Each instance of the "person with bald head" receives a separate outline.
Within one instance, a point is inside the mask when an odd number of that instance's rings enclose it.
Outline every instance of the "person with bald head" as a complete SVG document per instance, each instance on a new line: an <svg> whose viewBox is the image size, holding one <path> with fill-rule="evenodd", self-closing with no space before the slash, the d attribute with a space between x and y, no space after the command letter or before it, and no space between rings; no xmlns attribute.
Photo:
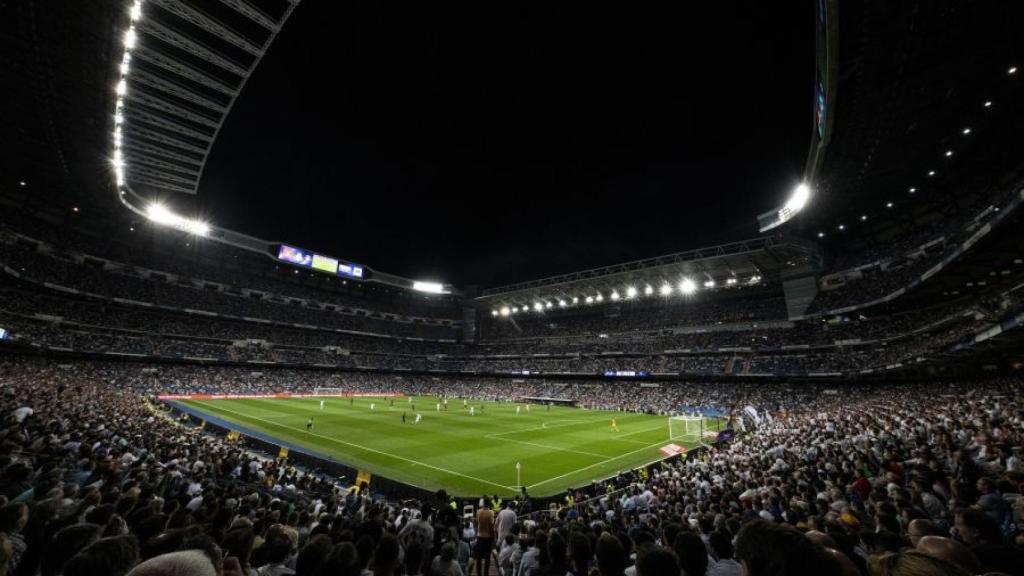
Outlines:
<svg viewBox="0 0 1024 576"><path fill-rule="evenodd" d="M981 570L977 559L968 547L953 539L941 536L929 535L920 538L916 547L918 551L933 557L938 558L955 564L971 574L976 574Z"/></svg>
<svg viewBox="0 0 1024 576"><path fill-rule="evenodd" d="M926 536L946 536L947 534L944 530L933 521L926 519L916 519L909 522L907 533L912 546L916 548L920 540Z"/></svg>

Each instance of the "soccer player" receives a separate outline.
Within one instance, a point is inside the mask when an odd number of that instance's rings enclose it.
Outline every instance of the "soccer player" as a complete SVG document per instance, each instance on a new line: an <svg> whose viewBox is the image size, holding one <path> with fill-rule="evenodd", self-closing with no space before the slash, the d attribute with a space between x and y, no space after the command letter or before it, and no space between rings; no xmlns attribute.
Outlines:
<svg viewBox="0 0 1024 576"><path fill-rule="evenodd" d="M619 432L616 419L612 417L611 424L611 430L615 432Z"/></svg>
<svg viewBox="0 0 1024 576"><path fill-rule="evenodd" d="M441 411L441 404L439 401L436 405L436 411L439 412Z"/></svg>
<svg viewBox="0 0 1024 576"><path fill-rule="evenodd" d="M530 411L530 406L531 405L527 404L526 403L525 407L528 414Z"/></svg>
<svg viewBox="0 0 1024 576"><path fill-rule="evenodd" d="M371 411L375 410L375 403L371 403L370 405L370 409Z"/></svg>
<svg viewBox="0 0 1024 576"><path fill-rule="evenodd" d="M464 408L466 408L468 404L468 400L466 399L464 399Z"/></svg>
<svg viewBox="0 0 1024 576"><path fill-rule="evenodd" d="M471 406L469 407L470 413L470 415L473 416L475 415L475 407Z"/></svg>
<svg viewBox="0 0 1024 576"><path fill-rule="evenodd" d="M415 423L418 424L422 419L422 414L418 413L416 414Z"/></svg>
<svg viewBox="0 0 1024 576"><path fill-rule="evenodd" d="M319 406L320 410L323 410L324 408L325 401L322 399L321 398Z"/></svg>
<svg viewBox="0 0 1024 576"><path fill-rule="evenodd" d="M354 405L354 395L352 396L350 396L350 406Z"/></svg>
<svg viewBox="0 0 1024 576"><path fill-rule="evenodd" d="M516 407L516 415L518 416L520 413L520 408L521 408L518 404Z"/></svg>
<svg viewBox="0 0 1024 576"><path fill-rule="evenodd" d="M406 422L406 412L403 411L401 418L402 419L402 423L405 424Z"/></svg>
<svg viewBox="0 0 1024 576"><path fill-rule="evenodd" d="M313 424L313 419L310 417L307 422L306 426L307 432L312 430Z"/></svg>

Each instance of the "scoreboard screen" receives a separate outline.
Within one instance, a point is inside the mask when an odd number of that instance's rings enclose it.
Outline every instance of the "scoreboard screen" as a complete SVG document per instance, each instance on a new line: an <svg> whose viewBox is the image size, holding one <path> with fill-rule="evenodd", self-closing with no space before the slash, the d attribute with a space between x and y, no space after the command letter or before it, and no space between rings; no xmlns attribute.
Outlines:
<svg viewBox="0 0 1024 576"><path fill-rule="evenodd" d="M287 245L281 243L277 255L277 259L284 262L330 274L362 280L366 278L366 271L363 266L338 260L334 258Z"/></svg>
<svg viewBox="0 0 1024 576"><path fill-rule="evenodd" d="M312 261L312 268L321 271L333 274L337 273L339 261L336 259L317 254L313 254Z"/></svg>
<svg viewBox="0 0 1024 576"><path fill-rule="evenodd" d="M306 267L311 267L313 262L313 254L294 247L282 244L279 250L278 259L296 265Z"/></svg>

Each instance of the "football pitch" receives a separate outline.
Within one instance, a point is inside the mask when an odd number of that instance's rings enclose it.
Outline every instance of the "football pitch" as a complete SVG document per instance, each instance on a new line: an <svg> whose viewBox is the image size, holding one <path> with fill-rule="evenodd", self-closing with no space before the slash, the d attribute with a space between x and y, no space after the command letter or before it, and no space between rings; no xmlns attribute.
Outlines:
<svg viewBox="0 0 1024 576"><path fill-rule="evenodd" d="M653 415L589 410L562 406L525 405L516 414L516 404L470 401L476 412L472 416L461 399L448 399L448 411L437 411L437 398L427 397L389 399L327 397L323 398L289 398L186 400L178 403L237 426L242 434L255 432L278 440L283 444L388 478L430 490L443 489L461 496L488 494L510 495L523 484L533 496L553 495L663 458L660 448L670 443L667 417ZM688 442L677 439L670 442L690 449L698 444L695 437ZM722 422L710 419L705 426L717 430ZM611 419L616 419L619 431L611 430ZM416 412L422 414L422 421L414 424ZM313 418L313 427L307 431L308 419Z"/></svg>

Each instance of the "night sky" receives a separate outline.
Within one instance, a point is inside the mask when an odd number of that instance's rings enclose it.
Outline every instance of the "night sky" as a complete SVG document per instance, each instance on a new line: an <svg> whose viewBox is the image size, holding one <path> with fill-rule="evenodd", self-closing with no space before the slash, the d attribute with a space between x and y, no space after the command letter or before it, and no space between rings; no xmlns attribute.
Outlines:
<svg viewBox="0 0 1024 576"><path fill-rule="evenodd" d="M217 224L268 239L284 241L395 274L467 285L494 286L756 236L756 215L780 203L800 177L811 139L814 56L814 1L753 2L669 3L657 9L622 3L583 6L417 3L399 6L323 1L300 4L239 98L212 152L200 190L201 212Z"/></svg>

